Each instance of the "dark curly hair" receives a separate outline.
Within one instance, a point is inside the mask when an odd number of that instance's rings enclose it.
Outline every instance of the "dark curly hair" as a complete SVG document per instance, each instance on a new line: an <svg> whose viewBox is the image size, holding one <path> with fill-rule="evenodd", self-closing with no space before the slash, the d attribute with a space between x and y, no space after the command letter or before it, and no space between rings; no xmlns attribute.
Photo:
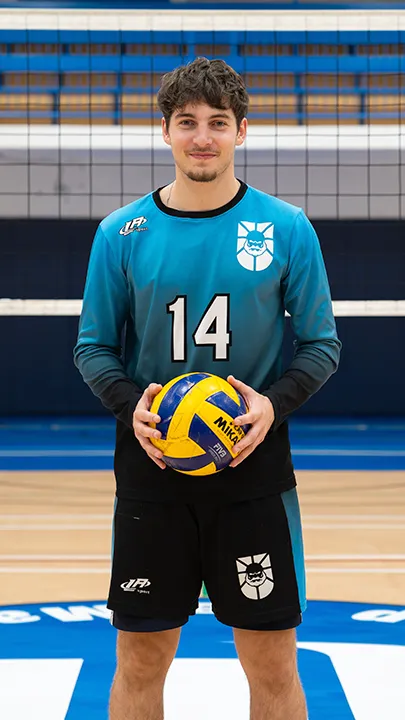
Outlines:
<svg viewBox="0 0 405 720"><path fill-rule="evenodd" d="M162 77L161 86L157 95L157 104L165 119L168 128L173 111L182 109L189 103L205 102L211 107L224 110L231 109L235 114L238 130L242 119L247 115L249 99L242 77L226 63L220 59L210 60L204 57L199 57L186 65L180 66Z"/></svg>

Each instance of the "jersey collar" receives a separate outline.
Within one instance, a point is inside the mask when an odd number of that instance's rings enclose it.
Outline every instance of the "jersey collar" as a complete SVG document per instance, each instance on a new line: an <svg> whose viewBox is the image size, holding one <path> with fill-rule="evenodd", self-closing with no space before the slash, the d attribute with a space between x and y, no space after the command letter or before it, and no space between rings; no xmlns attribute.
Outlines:
<svg viewBox="0 0 405 720"><path fill-rule="evenodd" d="M248 188L247 184L240 180L240 186L235 196L227 203L221 207L205 211L187 211L179 210L167 207L162 201L160 197L160 191L166 186L163 186L154 191L152 195L154 202L161 211L170 216L186 218L207 218L219 216L233 208L244 196Z"/></svg>

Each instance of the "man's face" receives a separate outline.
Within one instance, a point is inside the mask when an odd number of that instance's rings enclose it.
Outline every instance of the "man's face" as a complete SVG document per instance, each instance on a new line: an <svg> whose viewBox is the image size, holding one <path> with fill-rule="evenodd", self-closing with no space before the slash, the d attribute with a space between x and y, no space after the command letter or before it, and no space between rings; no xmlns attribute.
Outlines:
<svg viewBox="0 0 405 720"><path fill-rule="evenodd" d="M163 137L165 142L170 145L176 165L188 178L197 182L211 182L224 173L231 166L233 170L235 146L242 145L246 135L247 120L243 120L238 130L233 110L222 110L213 108L203 102L196 105L189 104L173 113L168 129L164 120L162 122Z"/></svg>

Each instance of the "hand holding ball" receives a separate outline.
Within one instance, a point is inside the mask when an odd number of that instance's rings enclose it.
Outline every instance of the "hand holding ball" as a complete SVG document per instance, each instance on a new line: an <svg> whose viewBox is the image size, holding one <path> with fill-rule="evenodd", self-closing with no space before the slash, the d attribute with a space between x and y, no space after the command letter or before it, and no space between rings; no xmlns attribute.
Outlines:
<svg viewBox="0 0 405 720"><path fill-rule="evenodd" d="M224 379L208 373L193 372L177 377L166 384L154 399L150 411L160 417L159 424L149 423L150 427L155 428L161 432L161 439L150 438L153 445L163 452L163 461L172 468L180 472L192 475L206 475L216 473L228 466L236 454L232 452L234 445L244 437L250 426L234 426L233 419L246 413L248 409L244 398Z"/></svg>

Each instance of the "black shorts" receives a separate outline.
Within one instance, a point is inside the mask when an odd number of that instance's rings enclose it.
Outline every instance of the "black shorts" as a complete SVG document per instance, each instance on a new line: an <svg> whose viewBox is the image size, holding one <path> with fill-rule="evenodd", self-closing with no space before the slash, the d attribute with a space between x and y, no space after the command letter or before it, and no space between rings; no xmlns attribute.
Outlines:
<svg viewBox="0 0 405 720"><path fill-rule="evenodd" d="M203 580L211 601L213 611L218 620L229 626L251 630L278 630L298 626L306 605L303 549L300 516L296 488L279 495L219 505L180 505L117 499L114 519L113 562L108 607L113 611L112 624L119 629L133 631L158 631L182 626L196 610Z"/></svg>

